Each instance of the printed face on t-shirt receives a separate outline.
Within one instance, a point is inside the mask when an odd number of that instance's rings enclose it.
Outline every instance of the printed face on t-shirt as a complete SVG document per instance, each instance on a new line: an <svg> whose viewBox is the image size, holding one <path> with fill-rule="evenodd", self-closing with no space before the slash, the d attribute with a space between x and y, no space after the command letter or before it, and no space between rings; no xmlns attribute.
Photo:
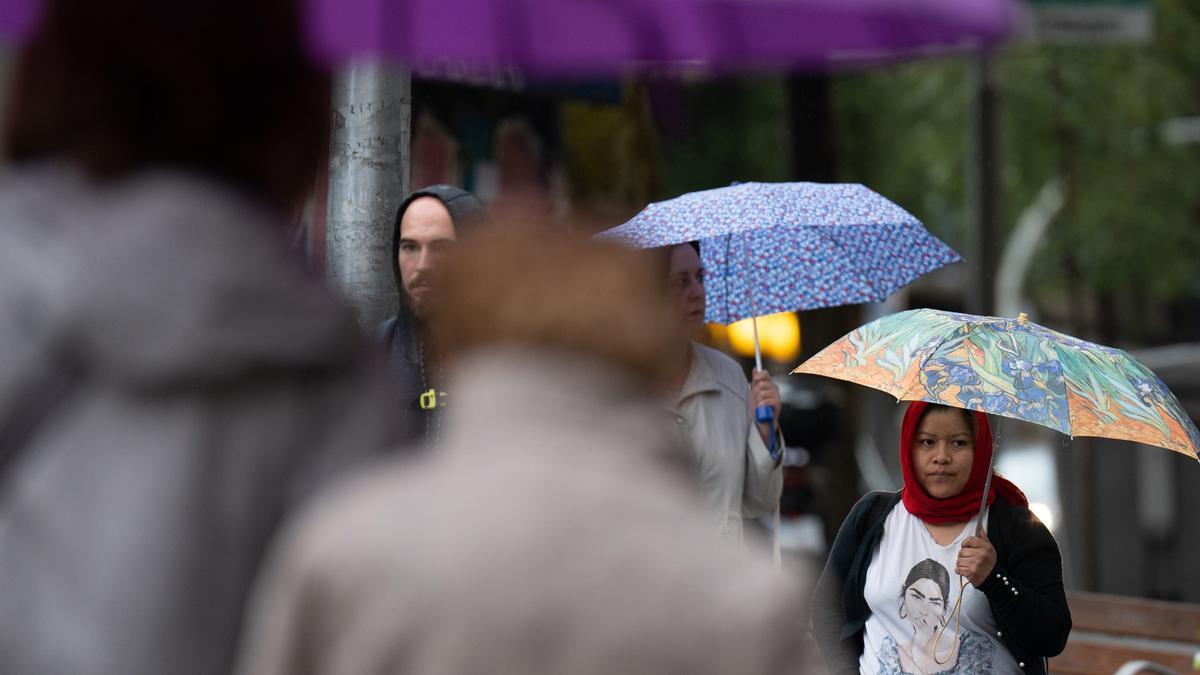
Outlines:
<svg viewBox="0 0 1200 675"><path fill-rule="evenodd" d="M906 589L902 601L901 617L909 619L918 635L932 634L940 625L943 619L945 610L945 599L938 584L930 579L918 579Z"/></svg>
<svg viewBox="0 0 1200 675"><path fill-rule="evenodd" d="M957 559L961 542L972 529L969 522L952 545L940 545L929 533L924 522L912 514L900 502L888 515L876 557L872 558L863 592L871 612L864 628L864 647L858 663L863 675L910 675L917 674L964 675L982 673L1001 675L1021 675L1022 670L998 639L999 628L986 596L950 573Z"/></svg>

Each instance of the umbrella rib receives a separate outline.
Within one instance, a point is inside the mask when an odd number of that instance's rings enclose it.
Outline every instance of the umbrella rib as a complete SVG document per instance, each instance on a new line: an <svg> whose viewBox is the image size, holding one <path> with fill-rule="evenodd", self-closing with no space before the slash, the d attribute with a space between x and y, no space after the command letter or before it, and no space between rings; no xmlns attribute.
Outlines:
<svg viewBox="0 0 1200 675"><path fill-rule="evenodd" d="M1067 418L1068 429L1066 433L1070 438L1074 439L1075 421L1076 412L1070 404L1070 386L1065 368L1063 370L1064 396L1066 400ZM1062 357L1061 345L1053 341L1051 345L1053 348L1061 368L1064 361Z"/></svg>
<svg viewBox="0 0 1200 675"><path fill-rule="evenodd" d="M730 279L732 275L728 272L731 265L730 260L732 245L732 235L725 235L726 250L725 255L725 264L726 268L724 278L725 287L724 300L725 306L723 310L723 319L728 320L731 301Z"/></svg>

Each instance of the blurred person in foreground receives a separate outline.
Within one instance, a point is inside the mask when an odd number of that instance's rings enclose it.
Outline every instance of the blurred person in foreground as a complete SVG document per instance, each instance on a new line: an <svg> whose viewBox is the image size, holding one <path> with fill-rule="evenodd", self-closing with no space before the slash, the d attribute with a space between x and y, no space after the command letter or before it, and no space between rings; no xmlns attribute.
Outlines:
<svg viewBox="0 0 1200 675"><path fill-rule="evenodd" d="M690 242L658 250L666 259L666 284L673 339L670 353L669 398L683 447L689 448L695 459L700 491L708 502L718 533L740 542L743 537L743 520L772 513L778 506L783 484L782 460L783 441L776 423L774 450L771 450L771 426L754 421L753 410L759 405L770 405L778 421L782 402L777 386L766 371L754 370L752 382L748 383L740 365L724 353L695 342L705 328L706 293L698 244Z"/></svg>
<svg viewBox="0 0 1200 675"><path fill-rule="evenodd" d="M434 447L439 444L442 410L447 404L440 346L430 336L429 322L440 306L440 276L448 257L456 246L461 235L477 226L486 219L485 206L474 194L446 185L434 185L414 191L401 203L394 221L391 257L398 295L400 299L397 316L382 323L377 330L377 336L386 349L399 397L399 408L392 413L400 429L401 441L407 444L426 443Z"/></svg>
<svg viewBox="0 0 1200 675"><path fill-rule="evenodd" d="M446 303L434 326L447 350L455 403L448 407L443 449L348 482L299 520L277 548L256 603L254 630L246 640L242 675L435 673L787 673L800 656L798 590L774 571L765 551L732 549L713 537L686 458L669 440L658 409L669 342L654 268L644 256L546 231L518 229L483 233L459 249L446 274Z"/></svg>
<svg viewBox="0 0 1200 675"><path fill-rule="evenodd" d="M245 598L269 540L283 516L329 476L388 443L382 426L387 393L375 390L354 318L317 280L307 278L297 253L288 249L285 216L309 186L323 145L328 87L301 50L298 10L289 1L166 3L156 0L47 0L39 24L17 58L3 142L11 165L0 183L0 672L27 675L207 675L231 668Z"/></svg>
<svg viewBox="0 0 1200 675"><path fill-rule="evenodd" d="M1046 673L1046 659L1062 652L1071 629L1071 617L1064 591L1060 551L1050 531L1029 511L1025 495L1003 476L993 474L979 531L980 513L993 446L987 414L918 401L909 404L903 420L900 447L903 488L895 493L875 492L863 497L847 517L837 535L813 599L813 633L832 673Z"/></svg>

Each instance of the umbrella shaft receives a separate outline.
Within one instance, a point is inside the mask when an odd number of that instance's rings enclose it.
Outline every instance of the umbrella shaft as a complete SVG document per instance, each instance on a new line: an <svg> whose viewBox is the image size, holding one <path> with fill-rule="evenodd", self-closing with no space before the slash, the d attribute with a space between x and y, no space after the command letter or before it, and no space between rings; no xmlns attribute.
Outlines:
<svg viewBox="0 0 1200 675"><path fill-rule="evenodd" d="M983 532L984 523L983 519L987 504L993 472L994 454L992 460L989 465L987 477L985 481L981 506L977 523L976 537Z"/></svg>
<svg viewBox="0 0 1200 675"><path fill-rule="evenodd" d="M988 497L993 476L994 470L995 457L999 450L999 437L1003 426L1003 422L1001 418L996 425L996 433L993 440L993 450L990 458L981 501L981 506L977 523L976 536L980 536L984 529L984 515L988 502Z"/></svg>
<svg viewBox="0 0 1200 675"><path fill-rule="evenodd" d="M756 364L757 369L762 371L763 369L762 359L757 326L757 317L752 317L754 343Z"/></svg>

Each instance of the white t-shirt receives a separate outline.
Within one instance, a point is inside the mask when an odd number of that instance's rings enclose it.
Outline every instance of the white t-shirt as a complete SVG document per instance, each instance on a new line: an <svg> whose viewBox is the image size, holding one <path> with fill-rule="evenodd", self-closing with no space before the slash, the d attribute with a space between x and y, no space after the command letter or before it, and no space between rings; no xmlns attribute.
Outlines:
<svg viewBox="0 0 1200 675"><path fill-rule="evenodd" d="M909 513L900 501L885 519L883 536L868 568L864 592L871 614L865 625L863 653L860 658L860 673L930 675L937 673L988 673L1017 674L1023 672L998 638L998 628L986 596L967 581L964 588L959 576L953 572L961 543L975 532L977 517L972 519L952 543L946 546L938 545L921 520ZM953 612L961 589L963 597L957 631Z"/></svg>

